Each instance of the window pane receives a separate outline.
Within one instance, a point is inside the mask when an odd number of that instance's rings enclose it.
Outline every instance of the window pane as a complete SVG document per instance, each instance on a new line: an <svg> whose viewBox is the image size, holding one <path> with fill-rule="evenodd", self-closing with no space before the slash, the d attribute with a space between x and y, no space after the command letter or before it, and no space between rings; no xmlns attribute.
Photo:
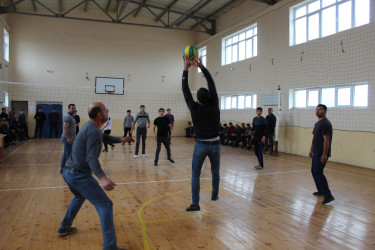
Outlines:
<svg viewBox="0 0 375 250"><path fill-rule="evenodd" d="M230 64L232 61L232 47L230 46L226 48L226 64Z"/></svg>
<svg viewBox="0 0 375 250"><path fill-rule="evenodd" d="M253 55L254 57L257 56L257 37L256 35L253 39L254 43L253 44Z"/></svg>
<svg viewBox="0 0 375 250"><path fill-rule="evenodd" d="M317 90L312 90L308 92L308 106L317 106L319 103L319 91Z"/></svg>
<svg viewBox="0 0 375 250"><path fill-rule="evenodd" d="M320 9L320 1L319 0L312 3L311 2L308 6L308 13L311 13L315 11Z"/></svg>
<svg viewBox="0 0 375 250"><path fill-rule="evenodd" d="M257 95L253 95L253 99L252 97L253 101L252 106L253 108L257 107Z"/></svg>
<svg viewBox="0 0 375 250"><path fill-rule="evenodd" d="M253 36L253 29L252 29L246 32L246 38L248 38L252 36Z"/></svg>
<svg viewBox="0 0 375 250"><path fill-rule="evenodd" d="M233 39L233 43L237 43L238 41L238 36L235 36L231 39Z"/></svg>
<svg viewBox="0 0 375 250"><path fill-rule="evenodd" d="M322 11L322 35L323 37L326 36L336 33L336 6L332 6L334 7L331 7Z"/></svg>
<svg viewBox="0 0 375 250"><path fill-rule="evenodd" d="M230 38L226 40L226 46L233 44L232 43L232 38Z"/></svg>
<svg viewBox="0 0 375 250"><path fill-rule="evenodd" d="M225 102L225 109L231 109L231 97L230 96L225 98L226 99Z"/></svg>
<svg viewBox="0 0 375 250"><path fill-rule="evenodd" d="M246 41L246 58L251 58L252 56L252 39L250 39Z"/></svg>
<svg viewBox="0 0 375 250"><path fill-rule="evenodd" d="M295 14L295 18L296 18L306 15L306 6L303 6L303 7L296 9Z"/></svg>
<svg viewBox="0 0 375 250"><path fill-rule="evenodd" d="M257 27L256 27L252 30L254 31L254 35L257 35Z"/></svg>
<svg viewBox="0 0 375 250"><path fill-rule="evenodd" d="M245 39L245 31L243 34L242 32L239 36L239 41L241 41Z"/></svg>
<svg viewBox="0 0 375 250"><path fill-rule="evenodd" d="M370 19L370 0L356 0L355 3L355 26L357 27L366 24L368 24Z"/></svg>
<svg viewBox="0 0 375 250"><path fill-rule="evenodd" d="M335 107L335 88L323 88L322 91L322 104L324 104L328 107Z"/></svg>
<svg viewBox="0 0 375 250"><path fill-rule="evenodd" d="M237 96L233 96L231 99L232 104L231 102L231 108L233 109L237 108Z"/></svg>
<svg viewBox="0 0 375 250"><path fill-rule="evenodd" d="M232 62L237 62L238 60L238 45L236 44L237 45L233 45L232 49L233 47L233 52L232 57L233 55L232 59Z"/></svg>
<svg viewBox="0 0 375 250"><path fill-rule="evenodd" d="M347 87L349 88L339 88L338 91L338 106L349 105L351 105L351 88Z"/></svg>
<svg viewBox="0 0 375 250"><path fill-rule="evenodd" d="M300 91L295 91L295 107L300 108L306 107L306 90L298 90Z"/></svg>
<svg viewBox="0 0 375 250"><path fill-rule="evenodd" d="M357 85L356 87L355 85L354 102L354 106L357 107L367 107L368 105L368 85Z"/></svg>
<svg viewBox="0 0 375 250"><path fill-rule="evenodd" d="M296 29L295 36L296 44L298 44L306 42L306 17L296 20L295 29Z"/></svg>
<svg viewBox="0 0 375 250"><path fill-rule="evenodd" d="M245 108L251 108L252 106L252 96L246 96L245 99Z"/></svg>
<svg viewBox="0 0 375 250"><path fill-rule="evenodd" d="M245 41L241 41L239 44L239 59L240 61L245 59Z"/></svg>
<svg viewBox="0 0 375 250"><path fill-rule="evenodd" d="M319 13L318 13L309 17L309 21L308 40L312 40L318 38L319 38Z"/></svg>
<svg viewBox="0 0 375 250"><path fill-rule="evenodd" d="M221 104L220 108L221 110L225 109L225 98L223 95L221 98Z"/></svg>
<svg viewBox="0 0 375 250"><path fill-rule="evenodd" d="M244 109L245 103L245 96L238 96L238 109Z"/></svg>
<svg viewBox="0 0 375 250"><path fill-rule="evenodd" d="M338 22L338 30L341 31L346 30L351 28L352 22L352 10L351 5L352 7L352 2L350 1L347 2L338 6L339 10Z"/></svg>
<svg viewBox="0 0 375 250"><path fill-rule="evenodd" d="M9 61L9 34L6 29L3 29L4 34L3 35L3 46L4 58L8 63Z"/></svg>
<svg viewBox="0 0 375 250"><path fill-rule="evenodd" d="M335 0L322 0L322 6L323 8L335 3L337 1Z"/></svg>

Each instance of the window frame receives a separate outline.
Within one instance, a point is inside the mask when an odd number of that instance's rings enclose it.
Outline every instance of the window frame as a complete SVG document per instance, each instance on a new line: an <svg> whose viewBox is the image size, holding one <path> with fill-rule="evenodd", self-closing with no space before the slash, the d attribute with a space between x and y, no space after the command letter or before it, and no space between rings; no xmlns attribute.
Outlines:
<svg viewBox="0 0 375 250"><path fill-rule="evenodd" d="M205 65L203 66L207 68L207 46L205 46L199 49L198 50L198 55L202 57L202 64ZM198 73L201 73L202 72L200 68L198 66ZM205 51L205 55L202 55L203 51ZM204 59L205 57L205 61Z"/></svg>
<svg viewBox="0 0 375 250"><path fill-rule="evenodd" d="M3 57L5 61L9 63L10 59L10 36L8 31L4 28L3 29Z"/></svg>
<svg viewBox="0 0 375 250"><path fill-rule="evenodd" d="M258 56L258 27L256 22L246 28L231 34L231 35L227 36L222 39L222 66L228 65L248 59ZM246 43L251 40L251 56L247 57L247 48ZM240 56L240 44L242 41L244 44L244 52L243 50L244 55ZM231 52L230 56L231 56L230 62L227 63L228 59L227 48L231 48ZM246 33L252 30L252 35L246 38ZM240 35L244 35L244 40L240 40ZM237 42L233 42L233 38L237 38ZM234 52L233 47L236 47L236 55ZM233 61L234 54L236 57L236 61ZM243 59L239 59L243 57Z"/></svg>
<svg viewBox="0 0 375 250"><path fill-rule="evenodd" d="M250 94L243 94L225 95L221 96L220 101L220 109L223 110L243 110L256 109L256 100L256 94L254 93ZM244 98L244 104L243 108L239 108L239 102L240 96L243 96ZM246 97L249 97L247 96L251 96L251 101L250 99L251 105L251 107L246 107L247 102L246 101ZM236 106L237 107L233 108L232 103L233 98L236 98ZM226 108L227 104L227 98L230 98L230 108Z"/></svg>

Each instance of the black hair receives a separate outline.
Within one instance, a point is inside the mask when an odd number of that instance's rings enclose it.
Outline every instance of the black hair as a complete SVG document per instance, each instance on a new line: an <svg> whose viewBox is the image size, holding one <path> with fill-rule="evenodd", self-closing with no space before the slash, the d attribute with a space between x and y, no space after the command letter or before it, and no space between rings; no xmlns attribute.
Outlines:
<svg viewBox="0 0 375 250"><path fill-rule="evenodd" d="M259 111L258 110L262 111L264 110L260 107L256 107L258 108L255 110Z"/></svg>
<svg viewBox="0 0 375 250"><path fill-rule="evenodd" d="M143 107L144 109L145 105L140 105L140 109L141 108Z"/></svg>
<svg viewBox="0 0 375 250"><path fill-rule="evenodd" d="M322 107L326 112L327 110L327 106L323 104L318 104L317 107Z"/></svg>
<svg viewBox="0 0 375 250"><path fill-rule="evenodd" d="M168 108L167 107L167 111L170 111L172 109Z"/></svg>
<svg viewBox="0 0 375 250"><path fill-rule="evenodd" d="M69 104L68 107L69 110L71 106L77 106L74 104Z"/></svg>
<svg viewBox="0 0 375 250"><path fill-rule="evenodd" d="M200 88L197 93L197 98L200 103L205 104L209 103L210 99L210 95L209 91L205 88Z"/></svg>
<svg viewBox="0 0 375 250"><path fill-rule="evenodd" d="M127 110L127 112L131 112L131 110Z"/></svg>
<svg viewBox="0 0 375 250"><path fill-rule="evenodd" d="M227 126L226 122L225 124L224 122L224 126Z"/></svg>
<svg viewBox="0 0 375 250"><path fill-rule="evenodd" d="M234 124L231 122L229 122L229 124Z"/></svg>
<svg viewBox="0 0 375 250"><path fill-rule="evenodd" d="M163 108L159 108L159 113L161 111L165 111L165 109Z"/></svg>
<svg viewBox="0 0 375 250"><path fill-rule="evenodd" d="M89 116L89 118L94 119L96 118L99 113L101 113L101 108L100 106L96 106L92 108L88 114Z"/></svg>

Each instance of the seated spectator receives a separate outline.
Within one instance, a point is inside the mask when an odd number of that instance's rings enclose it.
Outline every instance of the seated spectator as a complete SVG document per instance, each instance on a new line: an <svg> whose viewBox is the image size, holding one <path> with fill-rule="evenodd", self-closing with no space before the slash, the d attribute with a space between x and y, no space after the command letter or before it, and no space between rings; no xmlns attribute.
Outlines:
<svg viewBox="0 0 375 250"><path fill-rule="evenodd" d="M223 125L223 128L220 132L219 134L220 138L221 144L224 144L225 138L225 134L227 133L228 129L228 127L226 123Z"/></svg>
<svg viewBox="0 0 375 250"><path fill-rule="evenodd" d="M240 140L242 144L241 148L244 148L246 144L246 136L245 138L246 133L245 135L246 131L245 124L243 123L241 123L241 131L242 129L241 133L241 137Z"/></svg>
<svg viewBox="0 0 375 250"><path fill-rule="evenodd" d="M238 147L241 140L242 129L241 128L238 124L236 124L234 130L232 134L233 142L233 147Z"/></svg>
<svg viewBox="0 0 375 250"><path fill-rule="evenodd" d="M251 137L250 132L251 132L251 128L250 124L246 124L245 137L245 142L244 147L248 148L246 149L251 149L252 147L251 141Z"/></svg>
<svg viewBox="0 0 375 250"><path fill-rule="evenodd" d="M185 128L186 132L186 133L185 137L189 137L188 138L192 137L194 130L192 123L189 121L188 120L188 126Z"/></svg>
<svg viewBox="0 0 375 250"><path fill-rule="evenodd" d="M5 147L11 147L12 143L12 138L11 134L9 130L9 125L7 120L4 116L1 120L0 125L0 134L2 134L7 135L4 138L4 143Z"/></svg>
<svg viewBox="0 0 375 250"><path fill-rule="evenodd" d="M225 134L225 140L223 145L228 145L230 141L230 145L234 144L233 143L233 140L232 135L235 127L233 126L232 122L229 122L229 126L228 130Z"/></svg>

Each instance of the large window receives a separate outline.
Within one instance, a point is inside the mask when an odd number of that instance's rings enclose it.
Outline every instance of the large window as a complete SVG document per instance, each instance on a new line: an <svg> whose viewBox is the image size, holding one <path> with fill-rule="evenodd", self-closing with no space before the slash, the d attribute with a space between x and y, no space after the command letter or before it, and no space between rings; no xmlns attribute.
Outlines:
<svg viewBox="0 0 375 250"><path fill-rule="evenodd" d="M370 20L370 0L310 0L299 4L290 8L291 20L290 35L290 46L300 44L308 41L327 36L349 29L363 25L368 24Z"/></svg>
<svg viewBox="0 0 375 250"><path fill-rule="evenodd" d="M3 46L4 58L8 63L9 61L9 34L6 29L3 29Z"/></svg>
<svg viewBox="0 0 375 250"><path fill-rule="evenodd" d="M222 43L222 65L225 65L244 60L253 57L257 56L257 23L251 26L227 37L223 38Z"/></svg>
<svg viewBox="0 0 375 250"><path fill-rule="evenodd" d="M359 83L357 84L345 85L341 86L327 87L320 88L298 89L290 91L290 100L293 104L288 106L291 108L314 108L320 103L324 104L328 107L334 108L335 107L339 108L352 107L368 107L368 83Z"/></svg>
<svg viewBox="0 0 375 250"><path fill-rule="evenodd" d="M251 94L249 95L242 95L222 96L221 99L221 110L238 109L236 110L249 109L254 109L256 108L257 100L257 95L255 94Z"/></svg>
<svg viewBox="0 0 375 250"><path fill-rule="evenodd" d="M198 50L198 53L199 57L202 57L202 63L206 68L207 66L207 48L206 46ZM198 66L198 72L201 72L200 68Z"/></svg>

